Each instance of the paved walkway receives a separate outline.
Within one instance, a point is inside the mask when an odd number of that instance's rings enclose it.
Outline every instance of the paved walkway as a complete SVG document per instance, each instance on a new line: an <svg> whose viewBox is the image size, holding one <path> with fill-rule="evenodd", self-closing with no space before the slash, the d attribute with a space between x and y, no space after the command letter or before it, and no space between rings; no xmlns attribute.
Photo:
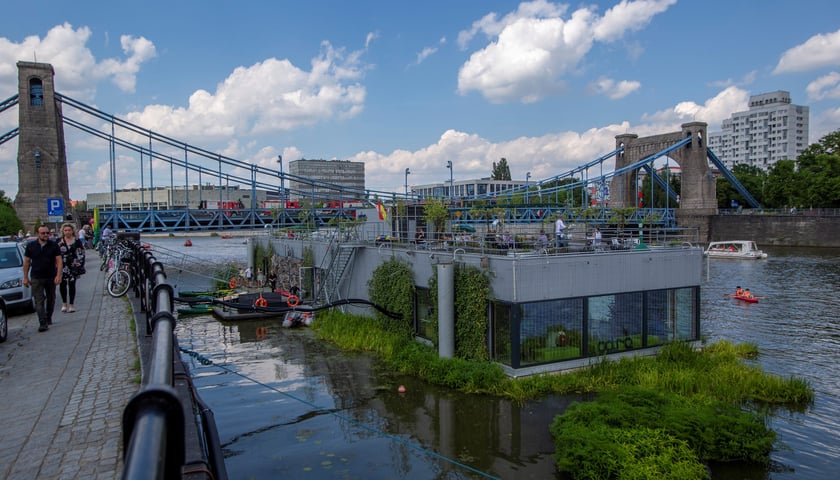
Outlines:
<svg viewBox="0 0 840 480"><path fill-rule="evenodd" d="M36 314L16 314L9 319L9 339L0 345L0 479L111 479L121 477L122 465L121 419L123 408L140 386L135 380L141 373L135 370L136 342L130 329L131 308L127 298L112 298L104 290L104 275L96 270L97 256L91 250L88 264L95 266L77 282L76 313L55 312L50 330L39 334ZM60 310L60 297L57 292L56 310Z"/></svg>

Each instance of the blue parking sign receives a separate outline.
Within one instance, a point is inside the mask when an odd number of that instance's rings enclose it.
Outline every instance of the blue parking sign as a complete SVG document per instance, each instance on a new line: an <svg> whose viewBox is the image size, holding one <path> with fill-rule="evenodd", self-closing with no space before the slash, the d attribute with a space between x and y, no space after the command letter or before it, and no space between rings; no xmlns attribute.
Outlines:
<svg viewBox="0 0 840 480"><path fill-rule="evenodd" d="M57 222L62 221L64 214L64 205L63 198L47 198L47 214L49 218L49 221L53 221Z"/></svg>

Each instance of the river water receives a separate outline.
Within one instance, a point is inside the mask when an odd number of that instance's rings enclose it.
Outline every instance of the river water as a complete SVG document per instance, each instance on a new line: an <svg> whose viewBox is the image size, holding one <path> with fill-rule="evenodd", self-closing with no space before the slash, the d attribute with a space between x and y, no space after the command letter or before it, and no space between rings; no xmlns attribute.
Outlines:
<svg viewBox="0 0 840 480"><path fill-rule="evenodd" d="M200 394L214 411L230 478L456 479L467 478L558 479L551 454L554 448L548 429L551 419L579 397L553 396L519 406L498 398L458 394L384 371L369 355L343 353L316 339L309 329L282 329L278 321L219 322L210 315L180 318L177 331L181 346L205 355L217 365L203 366L187 358ZM770 249L767 261L710 260L706 265L701 296L702 335L710 341L721 339L758 344L760 350L759 365L776 375L804 377L816 391L815 403L800 410L776 409L769 422L780 438L770 467L738 464L713 465L714 479L813 479L840 478L840 396L838 351L840 347L840 323L832 293L840 290L840 250ZM211 262L227 258L245 260L244 239L195 238L190 253ZM170 281L182 290L201 288L201 281L168 269ZM745 304L727 297L738 284L763 298L756 304ZM184 239L148 239L153 244L178 249ZM398 385L406 386L406 393L397 393Z"/></svg>

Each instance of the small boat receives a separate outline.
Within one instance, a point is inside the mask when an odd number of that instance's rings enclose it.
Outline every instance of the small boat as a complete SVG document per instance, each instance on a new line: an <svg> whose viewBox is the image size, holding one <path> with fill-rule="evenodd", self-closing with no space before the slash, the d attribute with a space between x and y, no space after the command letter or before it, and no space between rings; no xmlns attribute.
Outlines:
<svg viewBox="0 0 840 480"><path fill-rule="evenodd" d="M187 247L191 247L192 245L192 244L191 240L187 239L184 243L184 246Z"/></svg>
<svg viewBox="0 0 840 480"><path fill-rule="evenodd" d="M757 248L755 242L743 240L734 240L730 241L725 241L711 242L703 254L710 258L748 259L754 260L767 258L767 254L761 250Z"/></svg>
<svg viewBox="0 0 840 480"><path fill-rule="evenodd" d="M220 236L220 238L225 239L229 239L233 238L233 235L229 234L224 234Z"/></svg>
<svg viewBox="0 0 840 480"><path fill-rule="evenodd" d="M205 314L213 312L213 305L209 304L203 304L201 305L194 305L194 306L178 308L177 312L182 315Z"/></svg>
<svg viewBox="0 0 840 480"><path fill-rule="evenodd" d="M733 295L732 297L737 300L749 303L758 303L758 298L738 295Z"/></svg>

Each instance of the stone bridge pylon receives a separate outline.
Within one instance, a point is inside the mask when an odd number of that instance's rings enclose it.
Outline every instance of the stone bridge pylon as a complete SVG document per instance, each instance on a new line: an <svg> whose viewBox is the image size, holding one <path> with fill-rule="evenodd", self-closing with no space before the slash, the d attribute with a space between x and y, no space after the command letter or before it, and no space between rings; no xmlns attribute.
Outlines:
<svg viewBox="0 0 840 480"><path fill-rule="evenodd" d="M707 124L703 122L692 122L681 125L682 131L639 138L637 134L624 134L616 136L616 148L623 147L623 152L617 155L615 168L620 169L674 145L688 137L692 139L688 144L669 153L667 156L679 164L681 171L681 183L680 200L678 213L705 214L715 214L717 206L716 191L716 180L710 169L707 157ZM610 205L616 207L632 207L637 205L636 172L628 172L622 175L614 177L610 186Z"/></svg>
<svg viewBox="0 0 840 480"><path fill-rule="evenodd" d="M54 70L51 64L19 61L17 65L19 74L19 126L17 163L18 169L18 192L14 201L15 210L25 229L34 231L36 220L44 223L48 222L47 198L62 198L64 205L64 214L71 211L69 192L69 187L61 105L55 98L54 81Z"/></svg>

